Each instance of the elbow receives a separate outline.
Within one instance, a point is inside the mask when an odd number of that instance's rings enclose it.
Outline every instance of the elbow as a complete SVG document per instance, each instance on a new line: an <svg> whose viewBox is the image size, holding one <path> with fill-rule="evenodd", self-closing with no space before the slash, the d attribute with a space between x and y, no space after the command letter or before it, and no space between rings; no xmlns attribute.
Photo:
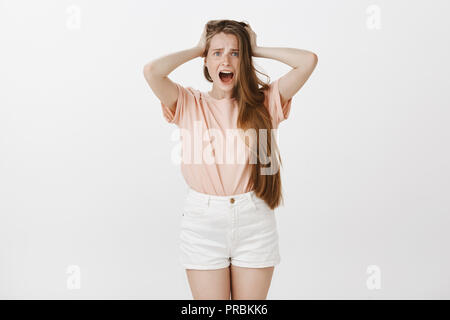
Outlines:
<svg viewBox="0 0 450 320"><path fill-rule="evenodd" d="M310 64L313 69L315 68L318 62L318 57L315 53L311 53L311 60Z"/></svg>
<svg viewBox="0 0 450 320"><path fill-rule="evenodd" d="M152 70L153 68L151 62L150 62L146 64L145 64L143 68L143 72L144 76L147 76L153 72Z"/></svg>
<svg viewBox="0 0 450 320"><path fill-rule="evenodd" d="M158 66L153 61L146 64L143 69L144 76L149 77L149 76L156 77L165 77L165 75L160 71L162 70L158 70Z"/></svg>

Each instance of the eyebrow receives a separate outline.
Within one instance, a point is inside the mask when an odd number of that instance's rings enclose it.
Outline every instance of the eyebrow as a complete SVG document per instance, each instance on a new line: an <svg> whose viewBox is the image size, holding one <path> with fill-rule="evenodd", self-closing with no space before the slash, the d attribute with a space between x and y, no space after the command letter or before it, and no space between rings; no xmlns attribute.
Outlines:
<svg viewBox="0 0 450 320"><path fill-rule="evenodd" d="M213 48L215 49L211 49L214 51L224 50L224 48ZM233 49L230 50L232 51L239 51L239 49L237 49L233 48Z"/></svg>

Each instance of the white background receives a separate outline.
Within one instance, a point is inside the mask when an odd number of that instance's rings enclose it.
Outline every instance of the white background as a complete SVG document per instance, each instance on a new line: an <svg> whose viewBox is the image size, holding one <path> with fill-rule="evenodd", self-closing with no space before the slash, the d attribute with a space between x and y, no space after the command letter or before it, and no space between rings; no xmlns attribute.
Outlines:
<svg viewBox="0 0 450 320"><path fill-rule="evenodd" d="M163 119L160 103L145 81L142 71L144 64L159 56L196 46L206 21L213 19L247 20L256 33L258 46L302 48L317 53L320 62L304 87L293 98L289 118L279 126L285 206L276 209L280 240L281 264L276 267L267 299L385 299L450 298L449 217L450 171L449 132L449 1L443 1L158 1L30 1L4 0L0 2L0 299L120 299L191 299L186 275L178 260L178 238L181 208L187 190L178 164L172 163L171 153L177 142L170 139L177 127ZM202 75L203 59L197 58L182 65L168 76L174 81L203 90L212 88ZM256 66L275 80L291 69L277 60L255 58ZM377 290L367 284L375 276L381 285ZM379 273L371 273L371 265L377 266ZM79 287L70 286L75 276Z"/></svg>

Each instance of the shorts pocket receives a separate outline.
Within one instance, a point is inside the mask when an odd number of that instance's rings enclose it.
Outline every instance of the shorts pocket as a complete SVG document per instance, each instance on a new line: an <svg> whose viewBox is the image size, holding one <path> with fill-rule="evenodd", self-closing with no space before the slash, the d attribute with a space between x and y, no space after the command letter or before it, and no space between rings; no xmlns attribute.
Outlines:
<svg viewBox="0 0 450 320"><path fill-rule="evenodd" d="M192 201L188 200L186 200L182 210L182 217L185 218L200 218L207 215L208 211L208 206L206 203L202 204L193 203Z"/></svg>
<svg viewBox="0 0 450 320"><path fill-rule="evenodd" d="M267 218L273 218L275 213L275 211L268 206L266 202L262 199L260 198L256 198L258 199L252 200L254 201L255 209L254 208L255 214L260 215Z"/></svg>

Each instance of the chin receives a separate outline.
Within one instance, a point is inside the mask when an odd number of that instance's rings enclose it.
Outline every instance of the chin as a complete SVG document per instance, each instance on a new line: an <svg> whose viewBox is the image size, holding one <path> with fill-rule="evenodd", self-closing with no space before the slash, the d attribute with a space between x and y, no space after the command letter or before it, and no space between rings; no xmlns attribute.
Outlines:
<svg viewBox="0 0 450 320"><path fill-rule="evenodd" d="M219 87L223 89L224 91L231 90L235 85L235 81L233 81L229 84L227 85L222 83L222 82L219 78L216 83L217 83Z"/></svg>

